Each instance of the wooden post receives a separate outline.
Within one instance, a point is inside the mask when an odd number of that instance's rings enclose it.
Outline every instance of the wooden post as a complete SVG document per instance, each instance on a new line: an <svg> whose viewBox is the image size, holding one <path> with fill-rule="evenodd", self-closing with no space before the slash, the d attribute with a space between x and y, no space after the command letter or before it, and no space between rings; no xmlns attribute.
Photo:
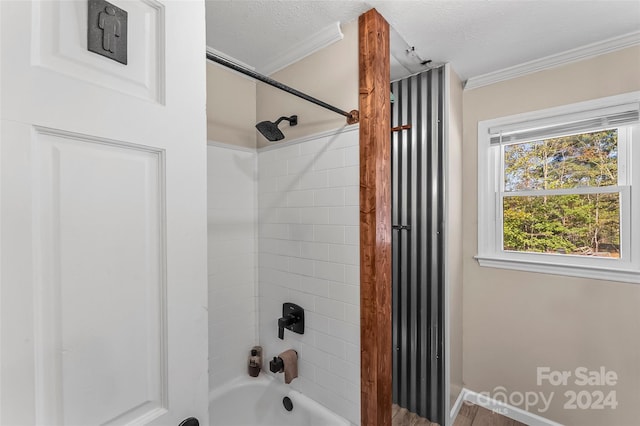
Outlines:
<svg viewBox="0 0 640 426"><path fill-rule="evenodd" d="M389 25L376 10L372 9L359 17L359 46L360 172L360 255L361 359L361 424L368 426L391 426L392 387L391 288L391 185L390 162L390 80Z"/></svg>

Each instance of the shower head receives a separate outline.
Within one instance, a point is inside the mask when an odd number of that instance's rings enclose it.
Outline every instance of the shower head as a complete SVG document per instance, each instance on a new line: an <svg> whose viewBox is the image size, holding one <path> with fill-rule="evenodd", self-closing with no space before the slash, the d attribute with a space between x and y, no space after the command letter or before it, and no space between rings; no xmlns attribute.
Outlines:
<svg viewBox="0 0 640 426"><path fill-rule="evenodd" d="M280 117L276 122L264 121L261 122L256 125L256 129L268 140L272 142L277 141L284 139L284 135L278 127L279 123L284 120L288 121L291 127L297 125L297 115L293 115L290 117Z"/></svg>

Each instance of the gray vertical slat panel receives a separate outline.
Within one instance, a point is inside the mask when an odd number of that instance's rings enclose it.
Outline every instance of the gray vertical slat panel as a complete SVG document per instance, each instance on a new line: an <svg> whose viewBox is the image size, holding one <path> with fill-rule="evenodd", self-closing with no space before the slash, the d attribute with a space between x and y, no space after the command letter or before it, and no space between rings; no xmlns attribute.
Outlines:
<svg viewBox="0 0 640 426"><path fill-rule="evenodd" d="M392 217L394 225L411 225L411 230L394 230L392 239L393 261L392 312L393 360L393 399L395 403L435 422L442 423L444 417L443 318L443 217L444 202L443 185L443 86L444 82L443 69L439 68L393 83L391 88L397 100L391 109L392 127L408 124L412 126L411 130L392 134Z"/></svg>
<svg viewBox="0 0 640 426"><path fill-rule="evenodd" d="M400 348L399 333L399 316L400 310L398 278L398 274L399 248L396 233L392 230L392 282L397 284L392 285L392 342L393 346L392 351L392 396L394 403L398 403L399 399L399 387L400 383L399 364L399 352ZM392 200L392 224L399 223L398 212L398 191L397 186L399 181L397 176L398 172L398 133L393 133L392 138L391 167L392 178L391 192ZM392 119L392 123L398 122L398 110L397 103L391 106ZM396 82L392 84L391 90L394 94L398 92L399 83Z"/></svg>
<svg viewBox="0 0 640 426"><path fill-rule="evenodd" d="M439 236L438 231L438 215L440 191L438 189L439 182L438 175L439 165L438 140L439 136L438 129L438 122L440 118L438 114L438 89L435 72L431 71L429 76L430 80L429 94L430 128L428 138L430 142L430 158L429 162L431 191L429 195L430 215L429 219L430 235L428 236L431 255L429 259L429 301L430 313L429 317L430 323L430 356L429 360L431 373L431 377L429 389L431 417L437 416L437 401L435 397L438 391L438 383L437 379L438 369L438 362L437 358L439 355L437 342L439 325L437 311L437 302L439 298L438 285L438 266L440 254L438 247Z"/></svg>
<svg viewBox="0 0 640 426"><path fill-rule="evenodd" d="M420 250L417 254L421 260L420 264L421 268L419 279L423 287L420 297L420 303L423 309L420 319L420 323L422 339L421 345L420 358L423 360L422 365L424 380L421 384L420 391L421 397L419 411L423 416L427 417L429 405L428 394L429 396L430 370L427 361L429 357L429 324L428 315L430 311L428 304L428 289L424 288L428 282L428 269L424 260L428 254L427 245L428 240L427 236L428 228L427 224L428 212L428 206L426 194L429 184L428 173L429 167L427 162L428 154L428 146L423 135L427 135L428 123L428 117L427 94L429 89L427 75L425 73L420 75L420 85L418 93L420 108L420 113L418 126L422 143L420 160L422 172L420 178L421 185L420 198L418 202L420 206L420 225L416 233L419 238L419 245Z"/></svg>
<svg viewBox="0 0 640 426"><path fill-rule="evenodd" d="M410 266L408 279L411 290L409 318L409 323L412 327L411 332L411 378L409 382L410 406L417 407L420 400L420 383L422 371L419 360L420 350L420 324L419 320L420 298L420 282L417 276L421 259L416 256L418 239L415 234L415 229L417 214L417 202L419 198L417 181L420 174L420 167L416 151L421 141L417 132L409 130L405 132L409 139L408 144L410 155L407 171L407 178L409 185L405 190L410 201L408 210L407 225L411 226L411 230L404 231L408 241L409 257ZM409 90L407 118L403 124L416 122L417 117L417 97L413 95L417 90L419 79L416 75L410 79L411 85Z"/></svg>
<svg viewBox="0 0 640 426"><path fill-rule="evenodd" d="M401 247L400 272L401 276L400 285L402 293L401 298L401 333L403 344L401 371L402 384L400 388L402 406L410 407L410 381L403 378L412 377L412 369L411 333L415 325L410 322L410 282L409 277L411 256L407 231L396 231ZM409 158L409 146L407 132L399 132L401 157L400 164L400 184L398 189L400 202L399 224L407 224L408 220L410 199L406 190L409 184L408 162ZM400 88L400 96L403 100L400 105L400 123L407 121L408 104L407 100L411 93L409 89L410 81L404 80Z"/></svg>
<svg viewBox="0 0 640 426"><path fill-rule="evenodd" d="M445 357L445 336L444 332L445 324L445 302L444 298L445 274L445 258L444 260L445 246L444 218L445 210L445 151L444 118L445 98L444 100L445 91L444 87L445 83L444 66L436 70L438 74L438 135L439 157L438 162L441 166L438 169L439 186L438 229L438 251L441 255L438 264L438 331L438 353L440 358L438 361L438 392L441 393L446 389L444 361ZM445 399L441 398L438 402L438 410L439 418L443 418L448 409L445 405Z"/></svg>
<svg viewBox="0 0 640 426"><path fill-rule="evenodd" d="M433 132L435 120L432 93L432 71L424 74L425 90L424 94L426 106L426 121L427 127L423 137L425 141L426 159L424 166L426 177L426 189L424 193L427 211L424 238L426 249L424 260L426 272L425 282L426 304L428 311L426 328L425 332L428 340L428 349L423 360L429 375L429 381L424 401L427 407L425 414L428 419L434 418L432 401L434 396L433 391L433 381L434 373L432 361L435 357L433 342L433 269L434 257L438 254L433 251L433 240L434 236L433 221L434 195L434 181L433 177L434 159Z"/></svg>

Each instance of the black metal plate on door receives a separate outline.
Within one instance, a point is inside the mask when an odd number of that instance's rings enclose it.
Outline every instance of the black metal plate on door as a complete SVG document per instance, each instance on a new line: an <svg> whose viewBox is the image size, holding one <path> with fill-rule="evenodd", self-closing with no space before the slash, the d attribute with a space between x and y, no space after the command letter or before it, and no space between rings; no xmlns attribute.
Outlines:
<svg viewBox="0 0 640 426"><path fill-rule="evenodd" d="M88 50L127 65L127 25L128 13L124 10L104 0L88 0L88 28L87 33L88 39Z"/></svg>

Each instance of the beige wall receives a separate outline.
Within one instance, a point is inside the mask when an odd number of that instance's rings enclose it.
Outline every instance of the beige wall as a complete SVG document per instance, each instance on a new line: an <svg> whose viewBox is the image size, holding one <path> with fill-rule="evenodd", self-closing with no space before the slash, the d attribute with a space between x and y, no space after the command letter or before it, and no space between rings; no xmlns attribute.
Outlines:
<svg viewBox="0 0 640 426"><path fill-rule="evenodd" d="M534 407L530 411L559 422L571 425L637 425L640 416L640 286L630 284L511 271L480 267L473 258L477 253L477 121L640 90L640 47L636 46L576 63L464 92L464 117L463 186L465 190L463 206L464 304L464 381L467 388L479 392L486 391L493 392L495 387L502 386L509 392L555 392L550 410L539 414ZM602 366L617 373L619 380L614 388L537 386L535 369L546 366L554 370L573 370L582 366L593 370ZM564 393L567 389L582 390L615 390L619 404L616 410L570 410L562 408L567 399Z"/></svg>
<svg viewBox="0 0 640 426"><path fill-rule="evenodd" d="M348 112L358 108L358 28L357 20L341 26L344 35L343 39L271 75L273 79ZM257 121L269 120L274 121L281 116L298 115L298 125L290 128L287 122L281 122L280 127L285 136L284 142L323 131L336 129L346 124L345 117L262 83L257 83ZM258 134L257 141L259 147L269 144L263 136Z"/></svg>
<svg viewBox="0 0 640 426"><path fill-rule="evenodd" d="M447 75L449 87L448 110L447 169L447 201L448 205L447 218L447 238L448 250L447 257L448 291L449 343L449 352L448 357L450 376L450 389L449 396L451 409L463 387L463 336L462 332L463 306L462 253L460 249L462 245L462 183L461 179L462 161L463 93L461 80L451 67L447 66Z"/></svg>
<svg viewBox="0 0 640 426"><path fill-rule="evenodd" d="M207 140L252 148L256 148L256 134L255 130L256 118L256 84L253 80L211 62L207 62Z"/></svg>

